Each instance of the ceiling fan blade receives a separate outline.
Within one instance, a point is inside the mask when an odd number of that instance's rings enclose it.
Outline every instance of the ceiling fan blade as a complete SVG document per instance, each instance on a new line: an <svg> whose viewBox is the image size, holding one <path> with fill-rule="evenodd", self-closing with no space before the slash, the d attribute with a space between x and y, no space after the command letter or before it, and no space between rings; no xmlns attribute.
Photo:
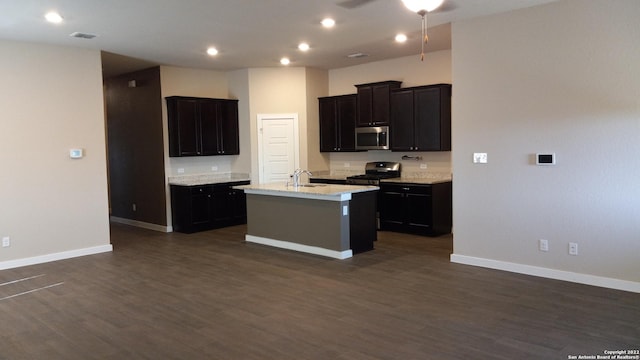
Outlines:
<svg viewBox="0 0 640 360"><path fill-rule="evenodd" d="M345 1L338 2L337 5L348 9L353 9L362 6L374 1L376 0L343 0Z"/></svg>
<svg viewBox="0 0 640 360"><path fill-rule="evenodd" d="M457 7L457 6L454 1L448 0L441 5L441 6L434 10L429 13L431 13L446 12L455 10Z"/></svg>

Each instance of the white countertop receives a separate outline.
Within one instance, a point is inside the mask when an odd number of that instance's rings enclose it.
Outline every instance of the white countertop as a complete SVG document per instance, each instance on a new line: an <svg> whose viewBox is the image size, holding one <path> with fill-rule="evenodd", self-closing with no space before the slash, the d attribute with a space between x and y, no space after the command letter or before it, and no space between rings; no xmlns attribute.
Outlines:
<svg viewBox="0 0 640 360"><path fill-rule="evenodd" d="M242 189L248 194L253 194L275 196L302 198L310 199L336 201L345 201L351 199L351 194L361 192L374 191L380 188L376 186L346 185L320 184L305 184L310 186L301 186L295 187L282 183L272 183L270 184L244 185L238 186L234 186L235 189Z"/></svg>

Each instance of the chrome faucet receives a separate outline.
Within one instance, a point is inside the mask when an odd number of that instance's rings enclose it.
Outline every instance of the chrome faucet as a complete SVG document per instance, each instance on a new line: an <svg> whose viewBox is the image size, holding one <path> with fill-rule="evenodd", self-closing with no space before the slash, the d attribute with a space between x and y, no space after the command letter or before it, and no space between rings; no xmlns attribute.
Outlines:
<svg viewBox="0 0 640 360"><path fill-rule="evenodd" d="M297 171L296 169L291 177L293 178L293 186L296 187L300 186L300 175L304 173L305 173L309 176L313 176L311 172L307 170L297 169Z"/></svg>

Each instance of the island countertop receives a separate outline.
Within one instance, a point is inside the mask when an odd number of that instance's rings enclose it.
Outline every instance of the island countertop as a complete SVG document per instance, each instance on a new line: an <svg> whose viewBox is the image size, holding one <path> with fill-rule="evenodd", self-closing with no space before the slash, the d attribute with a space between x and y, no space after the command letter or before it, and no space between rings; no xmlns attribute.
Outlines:
<svg viewBox="0 0 640 360"><path fill-rule="evenodd" d="M301 186L294 187L285 183L271 183L269 184L263 184L234 186L235 189L243 190L248 194L252 194L276 196L302 198L321 200L338 201L351 200L351 194L355 193L380 190L378 186L347 185L321 184L305 184Z"/></svg>

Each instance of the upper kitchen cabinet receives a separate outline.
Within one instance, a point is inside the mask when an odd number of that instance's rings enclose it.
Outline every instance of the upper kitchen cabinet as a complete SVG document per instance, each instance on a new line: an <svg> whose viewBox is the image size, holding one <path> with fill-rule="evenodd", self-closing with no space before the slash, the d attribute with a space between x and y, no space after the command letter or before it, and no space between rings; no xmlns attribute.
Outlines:
<svg viewBox="0 0 640 360"><path fill-rule="evenodd" d="M173 96L166 98L168 116L169 138L169 153L170 157L191 156L232 155L239 154L238 106L238 100L219 99Z"/></svg>
<svg viewBox="0 0 640 360"><path fill-rule="evenodd" d="M357 90L358 112L356 126L360 127L388 125L390 117L390 95L392 90L400 88L401 81L385 81L380 82L356 85Z"/></svg>
<svg viewBox="0 0 640 360"><path fill-rule="evenodd" d="M391 98L390 147L392 151L451 151L451 84L438 84L392 90Z"/></svg>
<svg viewBox="0 0 640 360"><path fill-rule="evenodd" d="M355 130L357 107L357 98L354 93L353 95L349 95L326 97L319 98L319 102L320 152L342 152L355 151Z"/></svg>

